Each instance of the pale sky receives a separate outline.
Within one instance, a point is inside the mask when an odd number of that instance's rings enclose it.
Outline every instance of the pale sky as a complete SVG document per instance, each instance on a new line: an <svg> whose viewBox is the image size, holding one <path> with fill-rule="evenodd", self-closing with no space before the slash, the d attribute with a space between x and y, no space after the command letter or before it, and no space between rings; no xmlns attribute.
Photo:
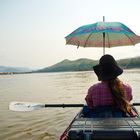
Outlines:
<svg viewBox="0 0 140 140"><path fill-rule="evenodd" d="M74 30L83 25L94 23L102 20L103 16L105 16L105 21L112 22L122 22L138 35L140 35L140 0L0 0L0 65L9 66L22 66L36 68L43 68L52 65L65 59L74 60L81 58L99 59L103 54L102 48L84 48L80 47L78 50L76 46L69 45L65 45L65 37ZM140 56L140 43L135 46L129 46L111 48L106 49L106 53L111 54L117 59L138 56Z"/></svg>

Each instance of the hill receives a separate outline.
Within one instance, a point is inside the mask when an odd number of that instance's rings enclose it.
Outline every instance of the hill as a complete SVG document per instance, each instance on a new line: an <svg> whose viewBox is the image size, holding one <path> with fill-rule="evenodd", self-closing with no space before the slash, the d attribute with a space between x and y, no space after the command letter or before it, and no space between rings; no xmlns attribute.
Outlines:
<svg viewBox="0 0 140 140"><path fill-rule="evenodd" d="M92 70L93 65L97 64L97 61L96 60L86 59L80 59L73 61L71 61L67 59L64 60L56 64L49 67L44 68L37 71L35 72L57 72L72 71L85 71Z"/></svg>
<svg viewBox="0 0 140 140"><path fill-rule="evenodd" d="M140 57L133 57L135 58L130 58L118 60L118 63L122 68L127 69L136 68L140 68Z"/></svg>
<svg viewBox="0 0 140 140"><path fill-rule="evenodd" d="M95 60L83 58L81 59L75 60L73 61L66 59L56 64L49 67L45 67L45 68L34 71L31 70L31 69L24 67L16 67L4 66L0 66L0 73L6 73L4 72L8 73L10 72L11 73L22 73L31 72L35 73L46 72L57 72L74 71L88 71L93 70L93 66L97 64L98 62L98 60ZM120 66L124 69L140 68L140 57L135 57L133 58L121 59L117 61Z"/></svg>
<svg viewBox="0 0 140 140"><path fill-rule="evenodd" d="M5 72L9 73L10 72L18 73L23 72L27 72L31 71L31 69L23 67L16 67L4 66L0 66L0 73Z"/></svg>
<svg viewBox="0 0 140 140"><path fill-rule="evenodd" d="M49 67L44 68L37 71L34 72L57 72L72 71L88 71L93 70L93 68L92 70L93 66L97 64L99 62L96 60L86 59L82 58L84 59L80 59L73 61L69 61L71 60L66 59L56 64ZM122 59L117 61L120 66L125 69L136 68L140 68L140 57L133 57L135 58Z"/></svg>

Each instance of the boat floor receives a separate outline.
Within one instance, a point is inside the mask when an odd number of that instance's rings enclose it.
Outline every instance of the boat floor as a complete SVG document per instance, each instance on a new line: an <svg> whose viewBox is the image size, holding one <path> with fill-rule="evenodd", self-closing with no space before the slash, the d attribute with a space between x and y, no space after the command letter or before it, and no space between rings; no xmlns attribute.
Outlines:
<svg viewBox="0 0 140 140"><path fill-rule="evenodd" d="M93 140L91 139L100 140L132 140L140 138L140 119L138 118L93 118L95 119L89 118L77 118L79 119L75 119L75 120L72 124L70 129L68 133L68 140Z"/></svg>
<svg viewBox="0 0 140 140"><path fill-rule="evenodd" d="M66 140L140 140L140 117L118 117L112 118L114 117L106 118L90 118L82 117L82 110L81 110L74 119L70 125L68 130L67 132L67 136Z"/></svg>

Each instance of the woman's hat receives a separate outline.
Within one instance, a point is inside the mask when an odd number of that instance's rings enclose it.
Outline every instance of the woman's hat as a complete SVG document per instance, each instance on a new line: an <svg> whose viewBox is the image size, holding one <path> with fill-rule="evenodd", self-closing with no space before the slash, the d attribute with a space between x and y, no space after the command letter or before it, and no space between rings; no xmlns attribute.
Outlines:
<svg viewBox="0 0 140 140"><path fill-rule="evenodd" d="M97 76L99 81L104 80L102 81L110 80L115 78L123 73L123 70L119 67L117 63L113 57L113 56L107 54L107 55L102 56L100 59L99 64L93 67L94 71L95 72Z"/></svg>

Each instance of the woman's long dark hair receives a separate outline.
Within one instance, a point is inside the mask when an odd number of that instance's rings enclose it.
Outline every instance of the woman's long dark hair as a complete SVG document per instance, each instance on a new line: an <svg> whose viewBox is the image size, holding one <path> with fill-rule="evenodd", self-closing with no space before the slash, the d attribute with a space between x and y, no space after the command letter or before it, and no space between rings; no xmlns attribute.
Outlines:
<svg viewBox="0 0 140 140"><path fill-rule="evenodd" d="M131 111L131 106L127 100L126 98L126 94L124 89L123 84L118 78L113 79L108 81L108 85L112 94L114 98L114 100L116 104L117 105L121 108L120 109L124 111L125 112L126 112L130 113Z"/></svg>

